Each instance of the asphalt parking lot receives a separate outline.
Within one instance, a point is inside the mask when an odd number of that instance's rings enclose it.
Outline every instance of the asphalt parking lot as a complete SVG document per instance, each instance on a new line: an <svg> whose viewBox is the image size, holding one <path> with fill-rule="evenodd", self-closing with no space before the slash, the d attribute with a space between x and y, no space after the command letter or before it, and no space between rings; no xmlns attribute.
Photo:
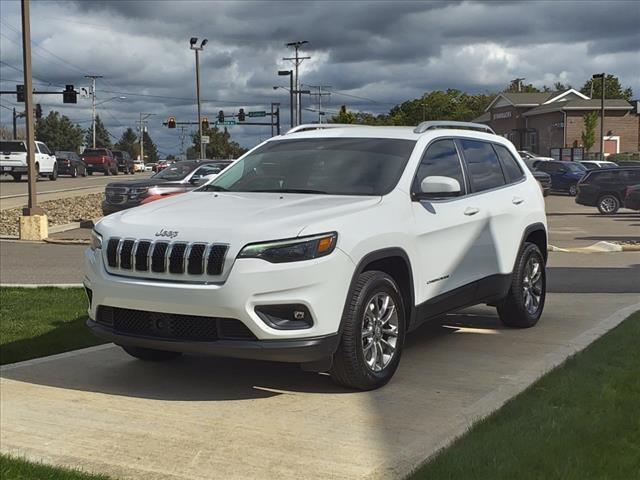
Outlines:
<svg viewBox="0 0 640 480"><path fill-rule="evenodd" d="M464 431L471 423L494 410L572 352L584 347L625 315L624 307L640 308L640 252L584 254L551 252L549 257L547 306L538 327L525 330L504 329L492 308L474 307L419 329L410 336L398 373L386 387L372 392L351 392L335 386L326 375L305 373L294 365L187 356L171 363L153 365L135 361L112 344L1 368L0 388L1 452L111 474L119 478L189 479L280 478L399 478ZM564 246L592 244L600 237L638 239L639 214L632 212L605 218L589 208L577 206L570 197L552 196L547 201L551 243ZM30 281L29 268L56 270L56 282L73 283L82 280L80 253L84 246L65 246L0 242L1 283ZM29 248L32 259L19 261Z"/></svg>

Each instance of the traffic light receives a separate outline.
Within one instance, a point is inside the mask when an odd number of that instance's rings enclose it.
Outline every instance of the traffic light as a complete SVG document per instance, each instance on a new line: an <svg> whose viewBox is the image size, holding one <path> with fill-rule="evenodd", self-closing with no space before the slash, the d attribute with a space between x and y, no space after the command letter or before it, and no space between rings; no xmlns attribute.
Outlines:
<svg viewBox="0 0 640 480"><path fill-rule="evenodd" d="M245 120L245 113L243 108L240 108L239 111L238 116L238 120L242 122L246 121Z"/></svg>
<svg viewBox="0 0 640 480"><path fill-rule="evenodd" d="M225 116L224 115L224 111L222 110L221 109L218 113L218 122L223 124Z"/></svg>
<svg viewBox="0 0 640 480"><path fill-rule="evenodd" d="M25 101L24 90L24 85L20 84L19 84L17 85L16 86L16 90L17 102L23 103Z"/></svg>
<svg viewBox="0 0 640 480"><path fill-rule="evenodd" d="M63 93L63 103L77 103L77 93L74 89L74 85L67 85L66 84L65 89L62 93Z"/></svg>
<svg viewBox="0 0 640 480"><path fill-rule="evenodd" d="M37 119L41 119L42 117L42 109L40 104L36 104L36 106L34 110L36 120Z"/></svg>
<svg viewBox="0 0 640 480"><path fill-rule="evenodd" d="M173 129L177 128L176 127L176 118L174 117L169 117L168 120L167 124L168 128Z"/></svg>
<svg viewBox="0 0 640 480"><path fill-rule="evenodd" d="M205 131L209 129L209 122L208 117L202 117L201 121L202 125L202 130Z"/></svg>

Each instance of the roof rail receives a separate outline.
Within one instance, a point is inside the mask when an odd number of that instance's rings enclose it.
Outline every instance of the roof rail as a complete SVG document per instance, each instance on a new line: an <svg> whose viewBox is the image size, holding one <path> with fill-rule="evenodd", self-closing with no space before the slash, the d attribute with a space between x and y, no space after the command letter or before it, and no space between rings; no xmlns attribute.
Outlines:
<svg viewBox="0 0 640 480"><path fill-rule="evenodd" d="M290 134L305 131L323 129L341 128L350 127L362 127L365 125L353 124L335 124L305 124L299 125L288 130L285 134Z"/></svg>
<svg viewBox="0 0 640 480"><path fill-rule="evenodd" d="M488 133L495 134L492 128L486 125L472 122L448 121L426 121L420 123L413 131L416 133L423 133L432 129L442 128L463 129L476 130Z"/></svg>

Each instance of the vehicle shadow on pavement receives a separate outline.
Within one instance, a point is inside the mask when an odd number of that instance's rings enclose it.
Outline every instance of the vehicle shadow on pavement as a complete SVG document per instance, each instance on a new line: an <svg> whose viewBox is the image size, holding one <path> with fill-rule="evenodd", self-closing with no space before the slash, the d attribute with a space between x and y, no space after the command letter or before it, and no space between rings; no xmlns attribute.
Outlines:
<svg viewBox="0 0 640 480"><path fill-rule="evenodd" d="M169 362L157 363L145 362L131 358L117 346L105 348L2 371L1 377L17 381L65 389L121 396L168 401L219 401L261 399L291 393L330 394L359 393L334 384L328 375L302 371L298 365L217 357L206 357L186 355ZM429 345L463 329L470 332L504 328L497 317L466 313L449 315L423 325L408 335L405 347L408 355L414 350L428 349Z"/></svg>

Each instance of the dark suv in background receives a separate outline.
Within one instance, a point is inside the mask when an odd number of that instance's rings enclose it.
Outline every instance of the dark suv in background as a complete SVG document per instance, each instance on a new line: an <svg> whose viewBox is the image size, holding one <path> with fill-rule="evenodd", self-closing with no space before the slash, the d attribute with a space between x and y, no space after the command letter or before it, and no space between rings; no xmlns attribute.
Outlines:
<svg viewBox="0 0 640 480"><path fill-rule="evenodd" d="M628 187L638 184L640 184L640 167L617 167L619 168L591 170L587 173L578 184L578 192L575 200L578 204L597 207L601 214L615 214L623 204Z"/></svg>
<svg viewBox="0 0 640 480"><path fill-rule="evenodd" d="M116 150L112 150L113 155L116 159L118 164L118 171L127 174L133 174L135 170L134 169L134 161L131 157L128 152L124 151Z"/></svg>
<svg viewBox="0 0 640 480"><path fill-rule="evenodd" d="M588 170L579 163L567 161L535 161L534 166L535 170L541 171L547 173L551 178L551 190L567 193L572 196L575 196L577 192L577 184L583 177Z"/></svg>

